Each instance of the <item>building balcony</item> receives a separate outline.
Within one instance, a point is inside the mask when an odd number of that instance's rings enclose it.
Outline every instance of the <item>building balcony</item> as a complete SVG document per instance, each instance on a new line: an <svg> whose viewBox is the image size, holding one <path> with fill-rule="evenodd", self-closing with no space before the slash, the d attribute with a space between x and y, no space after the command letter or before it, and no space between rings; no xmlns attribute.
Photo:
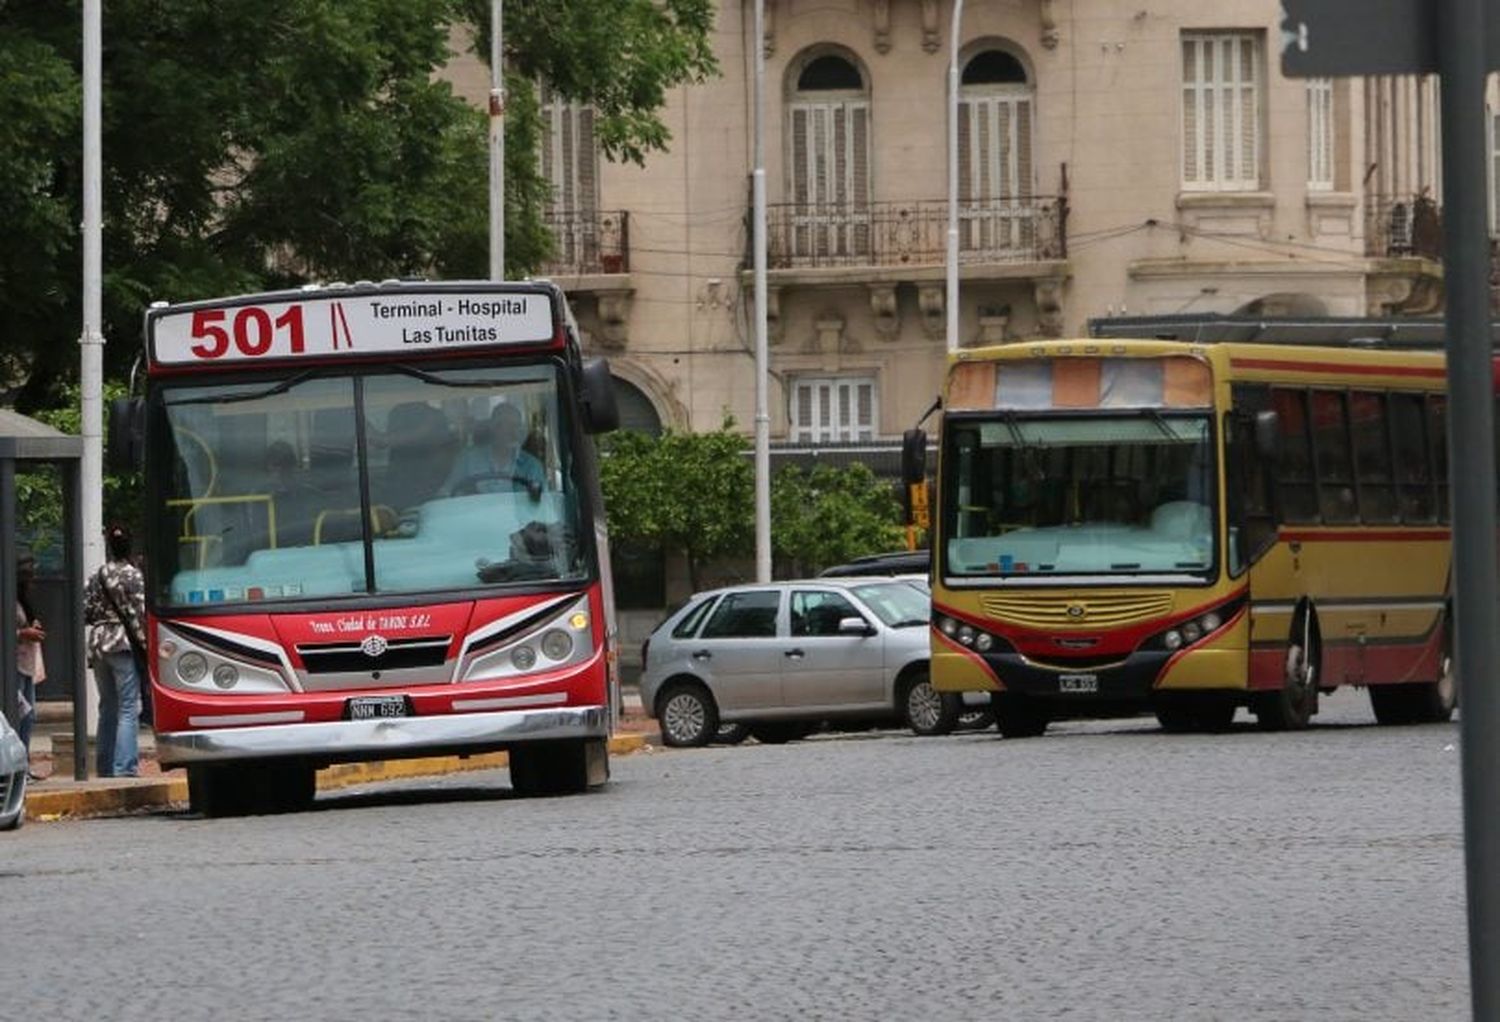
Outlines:
<svg viewBox="0 0 1500 1022"><path fill-rule="evenodd" d="M629 224L627 211L551 210L544 213L544 220L554 238L555 250L553 258L546 262L540 270L541 274L558 279L627 274L629 270Z"/></svg>
<svg viewBox="0 0 1500 1022"><path fill-rule="evenodd" d="M910 269L920 267L942 267L945 263L949 211L945 200L924 201L857 204L772 204L767 208L767 254L769 270ZM961 201L959 213L959 261L961 266L1038 264L1066 259L1066 199L1061 197L1018 197L983 201Z"/></svg>
<svg viewBox="0 0 1500 1022"><path fill-rule="evenodd" d="M1442 228L1440 207L1425 193L1402 195L1366 195L1365 200L1365 254L1371 258L1390 259L1423 258L1438 261L1442 258Z"/></svg>
<svg viewBox="0 0 1500 1022"><path fill-rule="evenodd" d="M543 217L554 238L554 256L539 268L538 275L551 278L567 292L590 341L603 349L618 351L626 346L628 321L634 286L630 273L629 221L627 211L596 211L548 210Z"/></svg>

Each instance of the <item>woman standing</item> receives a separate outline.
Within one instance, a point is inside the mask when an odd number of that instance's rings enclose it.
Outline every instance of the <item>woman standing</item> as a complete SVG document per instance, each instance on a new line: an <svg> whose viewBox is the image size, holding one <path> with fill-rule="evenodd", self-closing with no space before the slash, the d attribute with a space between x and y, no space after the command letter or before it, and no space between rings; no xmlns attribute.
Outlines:
<svg viewBox="0 0 1500 1022"><path fill-rule="evenodd" d="M28 553L18 557L16 568L16 597L15 618L18 636L17 655L20 719L17 732L29 751L31 735L36 717L36 686L45 681L46 676L42 645L46 635L34 611L29 590L35 575L35 561ZM41 780L32 773L31 780Z"/></svg>

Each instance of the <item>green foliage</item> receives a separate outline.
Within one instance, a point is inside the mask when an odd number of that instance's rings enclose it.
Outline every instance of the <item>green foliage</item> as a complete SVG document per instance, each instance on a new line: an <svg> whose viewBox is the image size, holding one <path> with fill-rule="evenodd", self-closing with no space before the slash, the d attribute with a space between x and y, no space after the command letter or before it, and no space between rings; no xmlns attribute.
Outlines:
<svg viewBox="0 0 1500 1022"><path fill-rule="evenodd" d="M450 56L450 33L466 18L487 29L490 5L482 0L109 0L103 23L104 307L107 373L121 377L140 350L140 318L147 303L250 291L320 279L377 279L396 276L482 277L488 266L487 114L459 99L437 73ZM3 0L0 4L0 307L0 389L22 383L16 403L22 411L56 405L62 384L75 377L81 313L80 0ZM542 129L530 78L543 73L561 93L599 106L598 138L611 156L638 160L669 138L656 113L669 88L715 70L708 37L715 11L711 0L510 0L506 9L509 97L506 124L507 273L521 275L535 268L551 250L541 213L549 194L536 157Z"/></svg>
<svg viewBox="0 0 1500 1022"><path fill-rule="evenodd" d="M892 485L877 478L867 466L856 462L842 469L823 465L806 472L794 465L781 469L772 480L772 546L774 555L791 563L794 574L805 575L859 556L893 550L902 545L901 511Z"/></svg>
<svg viewBox="0 0 1500 1022"><path fill-rule="evenodd" d="M43 554L60 541L63 512L61 481L58 473L50 466L17 472L17 511L21 534L27 536L38 554ZM106 473L104 477L103 506L104 522L122 521L139 533L142 521L142 493L139 473L118 474ZM80 432L81 404L78 386L70 383L63 388L55 406L33 410L33 418L60 431L75 435ZM105 403L127 396L125 386L106 380L103 395Z"/></svg>
<svg viewBox="0 0 1500 1022"><path fill-rule="evenodd" d="M733 421L727 418L719 430L701 433L668 432L658 438L634 431L619 431L604 440L600 472L609 527L615 540L681 551L686 555L693 588L698 589L700 565L713 558L742 555L752 551L754 531L753 504L754 476L746 438L732 430Z"/></svg>

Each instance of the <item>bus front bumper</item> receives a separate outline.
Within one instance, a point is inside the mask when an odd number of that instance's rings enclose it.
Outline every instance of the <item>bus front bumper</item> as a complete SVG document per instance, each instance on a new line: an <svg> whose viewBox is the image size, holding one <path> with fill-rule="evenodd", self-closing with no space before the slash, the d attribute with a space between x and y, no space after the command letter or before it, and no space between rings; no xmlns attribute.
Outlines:
<svg viewBox="0 0 1500 1022"><path fill-rule="evenodd" d="M429 716L419 716L313 723L282 723L161 733L156 736L157 759L165 767L248 759L298 757L327 763L488 752L529 741L609 737L609 709L601 705Z"/></svg>

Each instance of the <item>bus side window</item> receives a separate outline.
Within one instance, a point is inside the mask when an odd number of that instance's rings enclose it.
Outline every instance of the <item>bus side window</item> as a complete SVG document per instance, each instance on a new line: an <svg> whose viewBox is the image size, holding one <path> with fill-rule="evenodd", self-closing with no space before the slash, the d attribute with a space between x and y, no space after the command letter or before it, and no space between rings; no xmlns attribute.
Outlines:
<svg viewBox="0 0 1500 1022"><path fill-rule="evenodd" d="M1438 521L1447 523L1450 517L1448 459L1447 454L1447 395L1431 395L1428 399L1428 437L1433 477L1436 484Z"/></svg>
<svg viewBox="0 0 1500 1022"><path fill-rule="evenodd" d="M1436 519L1434 493L1427 437L1427 424L1421 394L1393 393L1388 398L1390 429L1400 517L1403 522L1430 523Z"/></svg>
<svg viewBox="0 0 1500 1022"><path fill-rule="evenodd" d="M1349 414L1354 450L1361 520L1369 522L1390 522L1397 519L1397 505L1392 469L1391 447L1387 433L1387 420L1385 394L1366 391L1354 391L1349 394Z"/></svg>
<svg viewBox="0 0 1500 1022"><path fill-rule="evenodd" d="M1275 387L1272 391L1272 405L1277 414L1282 436L1282 455L1276 470L1276 487L1282 520L1295 523L1317 522L1319 515L1311 448L1308 431L1307 396L1304 391Z"/></svg>
<svg viewBox="0 0 1500 1022"><path fill-rule="evenodd" d="M1358 514L1345 395L1336 391L1312 391L1311 396L1311 420L1313 427L1316 472L1319 492L1319 508L1325 522L1352 522L1357 520Z"/></svg>
<svg viewBox="0 0 1500 1022"><path fill-rule="evenodd" d="M1231 538L1228 561L1230 575L1237 575L1256 561L1276 539L1277 525L1271 493L1271 475L1267 461L1259 455L1255 440L1255 415L1269 403L1266 392L1236 389L1234 409L1224 419L1226 461L1225 466L1226 516Z"/></svg>

